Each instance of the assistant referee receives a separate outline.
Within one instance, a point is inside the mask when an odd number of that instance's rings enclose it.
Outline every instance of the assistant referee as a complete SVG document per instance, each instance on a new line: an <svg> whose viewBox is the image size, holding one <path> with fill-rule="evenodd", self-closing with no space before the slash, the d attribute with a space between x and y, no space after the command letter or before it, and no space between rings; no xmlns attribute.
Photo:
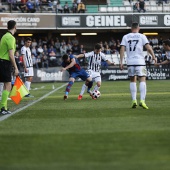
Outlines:
<svg viewBox="0 0 170 170"><path fill-rule="evenodd" d="M19 72L15 61L14 54L16 47L16 41L13 35L15 34L16 30L16 22L13 20L11 20L7 22L7 27L8 31L2 37L0 43L0 82L3 82L4 84L4 89L2 93L2 97L0 105L0 114L8 114L12 113L7 109L7 102L9 94L11 90L11 74L12 64L14 67L14 75L17 76Z"/></svg>

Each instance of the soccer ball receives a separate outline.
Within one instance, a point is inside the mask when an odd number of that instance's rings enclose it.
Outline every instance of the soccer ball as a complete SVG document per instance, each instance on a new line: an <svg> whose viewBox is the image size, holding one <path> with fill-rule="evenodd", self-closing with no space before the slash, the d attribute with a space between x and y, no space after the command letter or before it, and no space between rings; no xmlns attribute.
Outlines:
<svg viewBox="0 0 170 170"><path fill-rule="evenodd" d="M97 97L98 99L101 95L100 91L96 90L95 89L92 93L92 96L97 99Z"/></svg>

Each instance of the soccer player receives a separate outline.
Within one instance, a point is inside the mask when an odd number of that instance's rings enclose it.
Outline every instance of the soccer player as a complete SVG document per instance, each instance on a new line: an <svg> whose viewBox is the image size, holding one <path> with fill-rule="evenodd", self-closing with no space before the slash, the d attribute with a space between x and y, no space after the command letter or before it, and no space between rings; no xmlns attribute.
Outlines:
<svg viewBox="0 0 170 170"><path fill-rule="evenodd" d="M33 64L31 52L30 47L32 40L30 37L27 37L25 40L25 45L21 48L21 52L23 59L24 74L25 80L26 78L25 83L25 85L28 90L30 90L31 83L34 75L33 68ZM24 97L35 97L31 95L30 96L30 92L29 94Z"/></svg>
<svg viewBox="0 0 170 170"><path fill-rule="evenodd" d="M11 74L12 64L14 67L14 74L16 77L19 73L17 66L15 61L14 54L16 47L16 41L13 35L15 34L16 30L16 22L13 20L9 20L7 24L7 26L8 32L2 36L0 43L0 82L3 82L4 84L4 88L2 93L2 97L0 105L0 110L1 108L0 114L8 114L12 113L7 109L7 102L9 94L11 90Z"/></svg>
<svg viewBox="0 0 170 170"><path fill-rule="evenodd" d="M108 63L110 65L114 65L114 63L112 63L108 60L106 58L105 54L101 52L101 46L98 42L94 47L94 51L89 52L84 54L80 54L76 56L76 58L80 58L84 57L89 59L88 62L88 66L87 71L90 75L92 78L92 80L96 82L96 84L94 88L94 90L99 90L99 89L101 85L101 77L100 73L101 67L101 63L102 59ZM83 95L85 91L87 86L85 85L87 84L83 84L81 91L78 97L78 100L81 100ZM91 92L89 87L87 91L89 94L90 92L90 94L93 100L94 99L95 99L91 94Z"/></svg>
<svg viewBox="0 0 170 170"><path fill-rule="evenodd" d="M137 78L138 76L139 83L140 97L140 101L139 106L143 107L144 109L148 109L148 107L145 102L146 94L146 78L147 72L146 68L145 59L143 52L143 45L151 55L153 61L154 59L156 63L156 59L154 53L145 35L139 33L140 28L138 24L139 23L132 23L131 29L131 33L124 35L121 43L120 56L120 68L122 71L123 67L123 63L124 53L126 50L127 58L128 75L130 78L130 90L132 98L132 103L131 107L134 108L138 107L137 106L137 101L136 97L137 93L137 89L136 84Z"/></svg>
<svg viewBox="0 0 170 170"><path fill-rule="evenodd" d="M81 68L77 58L76 58L71 54L72 55L65 54L64 56L63 54L62 61L63 59L62 65L63 69L62 67L61 71L65 71L66 69L68 71L70 75L69 82L67 86L65 92L64 99L65 101L68 97L68 95L72 86L74 82L77 77L81 78L84 81L86 81L86 86L87 84L90 89L92 86L92 80L90 76L85 70Z"/></svg>
<svg viewBox="0 0 170 170"><path fill-rule="evenodd" d="M157 66L168 64L170 63L170 40L168 39L166 40L164 40L163 43L163 48L167 53L167 59L164 61L160 63L155 63L156 67Z"/></svg>

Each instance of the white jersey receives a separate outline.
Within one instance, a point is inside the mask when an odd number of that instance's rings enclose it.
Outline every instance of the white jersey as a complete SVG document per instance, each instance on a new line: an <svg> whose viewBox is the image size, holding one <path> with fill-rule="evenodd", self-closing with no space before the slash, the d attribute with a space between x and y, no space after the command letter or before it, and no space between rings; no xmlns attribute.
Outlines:
<svg viewBox="0 0 170 170"><path fill-rule="evenodd" d="M31 52L30 48L28 47L23 46L21 49L21 53L23 56L24 62L25 60L26 66L27 68L32 67L33 67L33 63L32 59Z"/></svg>
<svg viewBox="0 0 170 170"><path fill-rule="evenodd" d="M145 35L144 35L140 33L131 33L124 35L122 40L121 45L126 47L127 59L127 63L128 67L130 64L130 66L135 65L145 65L145 60L144 56L145 57L143 53L143 46L144 46L149 43Z"/></svg>
<svg viewBox="0 0 170 170"><path fill-rule="evenodd" d="M85 58L89 58L88 64L88 68L86 69L90 70L88 69L95 71L95 72L99 72L101 68L101 64L102 58L105 62L106 61L106 57L104 53L100 52L99 54L95 54L93 50L92 52L89 52L84 54L85 56Z"/></svg>

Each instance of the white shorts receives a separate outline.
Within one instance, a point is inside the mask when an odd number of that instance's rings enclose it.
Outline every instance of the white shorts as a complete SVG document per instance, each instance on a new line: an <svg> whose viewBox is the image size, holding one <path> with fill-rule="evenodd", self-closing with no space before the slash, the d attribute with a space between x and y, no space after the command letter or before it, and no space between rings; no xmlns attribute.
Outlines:
<svg viewBox="0 0 170 170"><path fill-rule="evenodd" d="M86 71L92 78L93 82L101 82L101 77L100 72L96 72L92 70L88 70Z"/></svg>
<svg viewBox="0 0 170 170"><path fill-rule="evenodd" d="M132 77L135 76L147 76L147 73L146 66L129 66L128 69L128 76Z"/></svg>
<svg viewBox="0 0 170 170"><path fill-rule="evenodd" d="M24 72L24 77L33 77L34 76L33 67L31 67L27 68L28 72L26 72L28 73Z"/></svg>

